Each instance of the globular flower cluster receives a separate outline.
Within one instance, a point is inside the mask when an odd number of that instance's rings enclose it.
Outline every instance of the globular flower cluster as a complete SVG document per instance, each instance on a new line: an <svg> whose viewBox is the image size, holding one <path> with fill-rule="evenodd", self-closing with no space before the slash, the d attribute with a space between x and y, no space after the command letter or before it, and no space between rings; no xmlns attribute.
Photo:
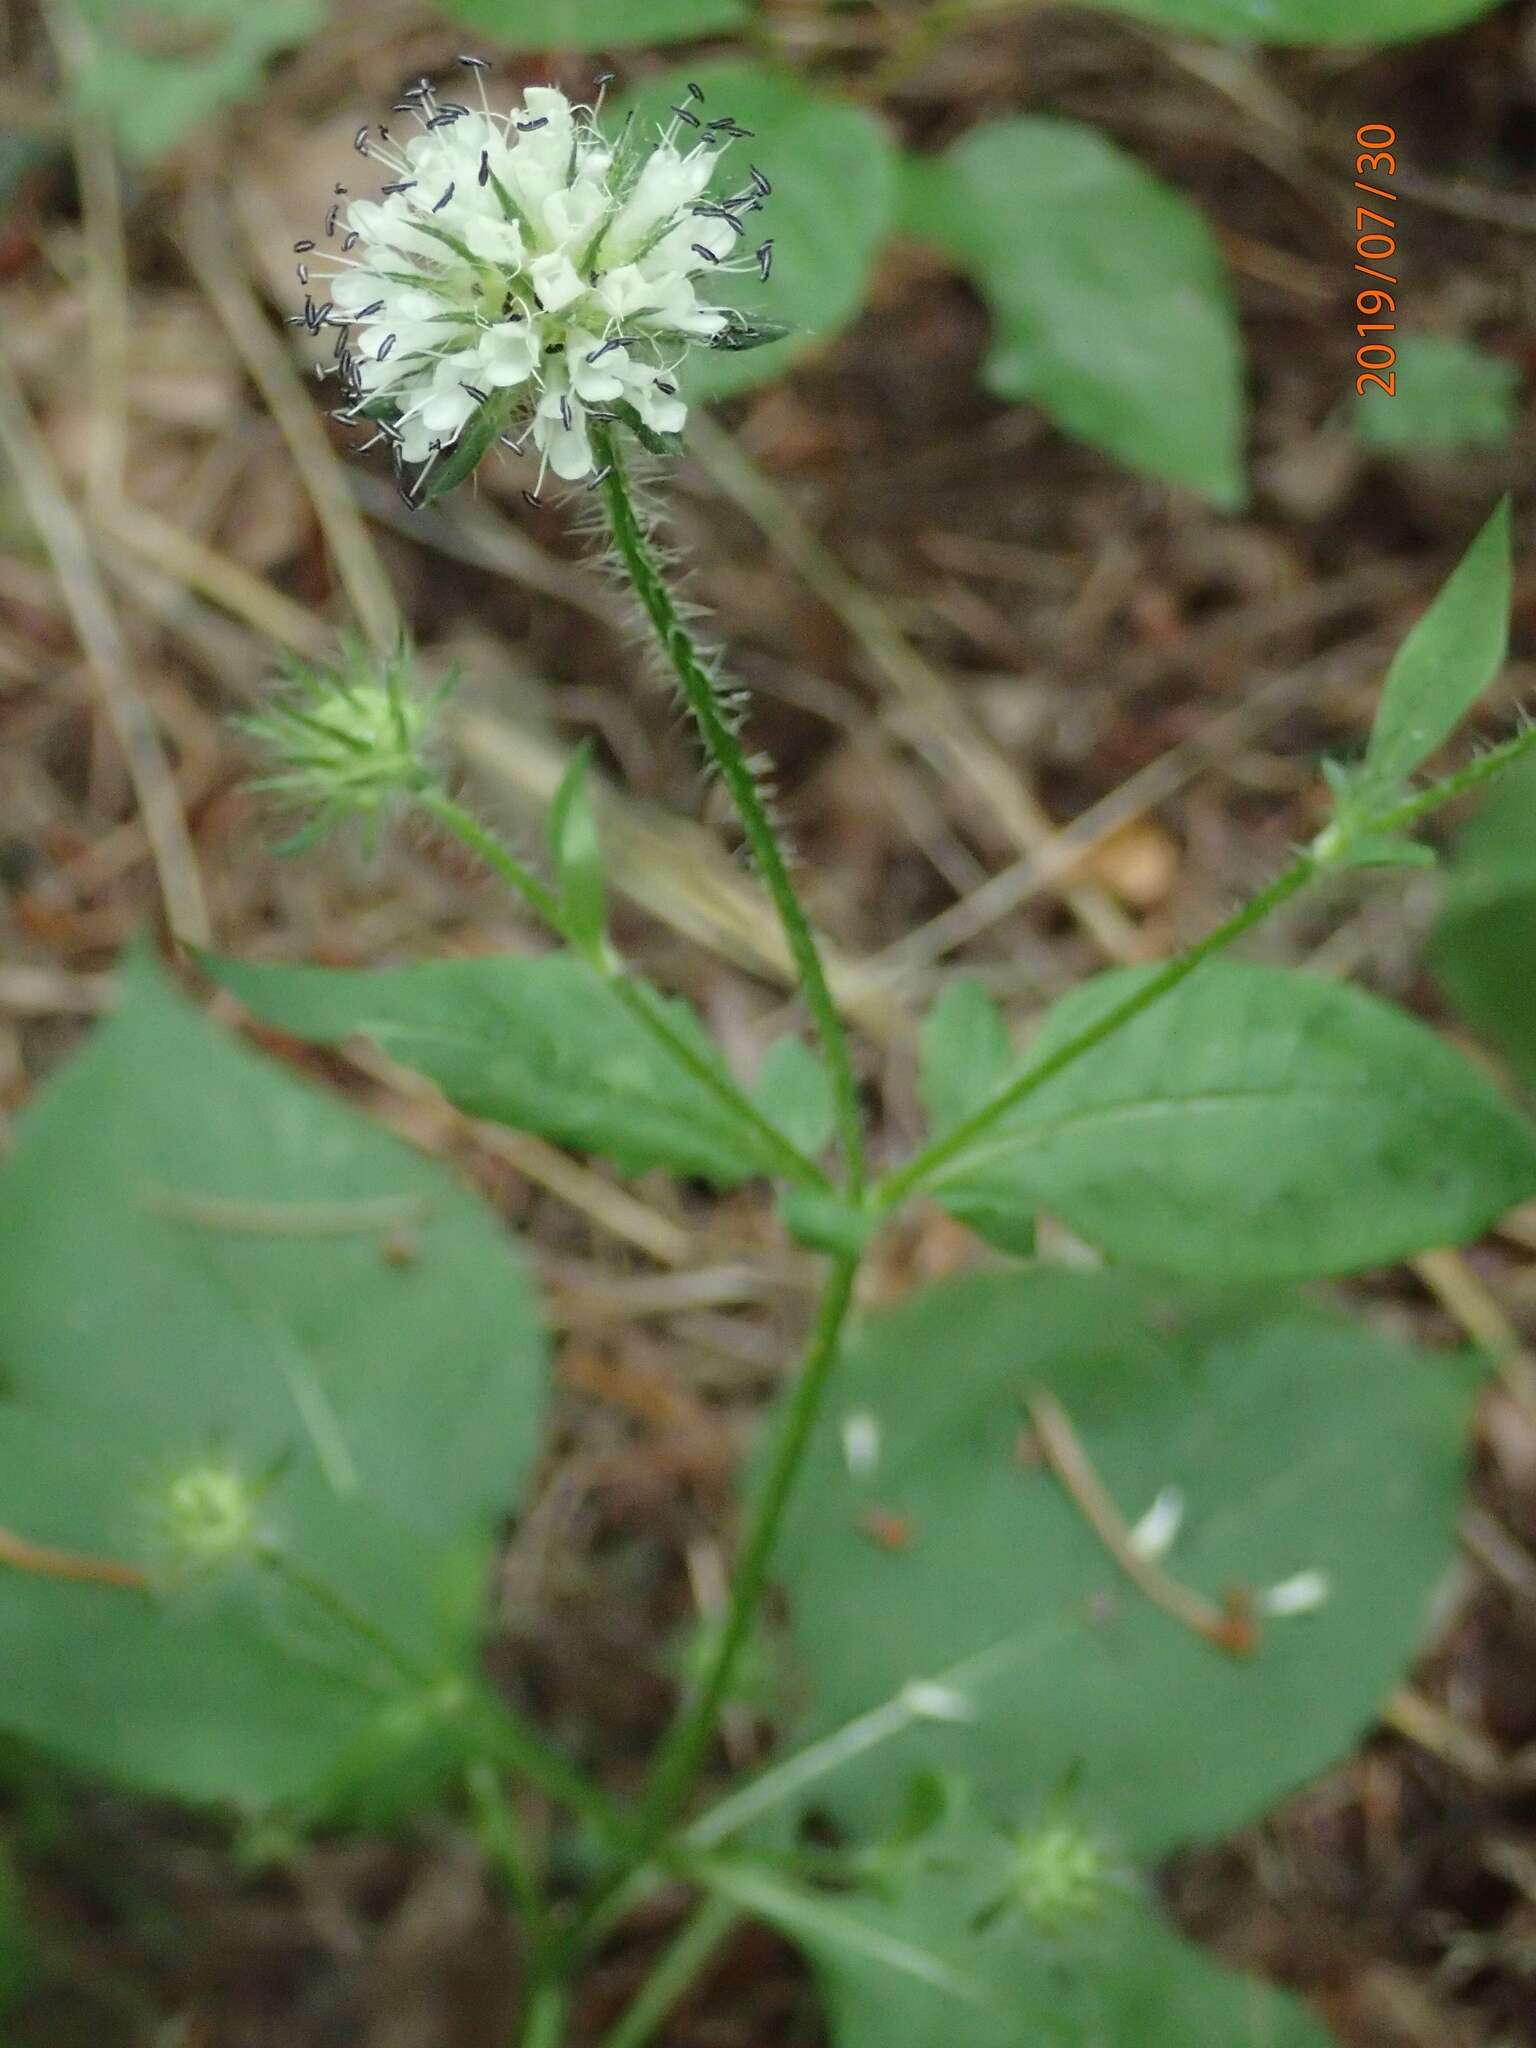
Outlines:
<svg viewBox="0 0 1536 2048"><path fill-rule="evenodd" d="M353 198L339 184L322 243L301 240L299 275L309 294L300 320L312 330L339 329L334 362L347 397L338 417L368 422L392 445L397 465L424 464L414 484L418 498L434 468L470 468L498 437L520 451L531 435L544 474L575 481L595 473L591 425L616 419L651 437L676 433L687 417L677 373L690 348L750 346L773 336L733 310L701 300L697 281L734 271L770 272L772 242L753 243L747 224L772 188L755 166L742 190L709 197L725 143L750 133L728 117L706 121L694 86L667 125L646 138L633 118L615 142L604 137L596 109L577 105L554 87L530 87L512 112L490 111L480 59L465 58L479 89L479 108L440 98L426 80L412 87L393 113L419 127L404 139L387 126L359 130L355 147L389 173L379 199Z"/></svg>

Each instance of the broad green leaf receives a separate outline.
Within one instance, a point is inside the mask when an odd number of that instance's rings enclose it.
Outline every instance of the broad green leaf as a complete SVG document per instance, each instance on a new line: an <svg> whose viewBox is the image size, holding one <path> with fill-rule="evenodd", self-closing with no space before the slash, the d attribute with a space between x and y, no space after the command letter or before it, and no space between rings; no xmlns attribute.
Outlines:
<svg viewBox="0 0 1536 2048"><path fill-rule="evenodd" d="M129 962L120 1009L28 1110L0 1182L0 1358L0 1525L33 1543L156 1569L164 1559L163 1500L175 1475L217 1463L261 1486L260 1527L308 1573L401 1643L425 1674L468 1678L478 1591L495 1525L511 1504L535 1450L547 1372L531 1291L491 1216L435 1164L210 1026L142 961ZM106 1775L187 1798L257 1805L299 1796L414 1689L318 1602L252 1565L167 1595L0 1571L0 1632L8 1646L4 1725Z"/></svg>
<svg viewBox="0 0 1536 2048"><path fill-rule="evenodd" d="M1511 591L1510 504L1502 500L1428 609L1411 630L1391 662L1362 767L1365 780L1387 790L1403 782L1453 730L1502 668L1507 652Z"/></svg>
<svg viewBox="0 0 1536 2048"><path fill-rule="evenodd" d="M1318 976L1246 963L1215 960L1028 1097L937 1176L932 1193L1019 1211L1042 1205L1112 1257L1160 1270L1246 1279L1348 1272L1386 1263L1431 1246L1468 1241L1536 1188L1536 1131L1462 1055L1405 1012L1373 996ZM1031 1067L1094 1023L1158 970L1128 969L1096 976L1056 1005L1027 1051Z"/></svg>
<svg viewBox="0 0 1536 2048"><path fill-rule="evenodd" d="M942 1135L980 1107L1004 1082L1014 1062L1006 1023L997 1005L979 982L962 978L949 985L923 1021L920 1038L920 1089L935 1135Z"/></svg>
<svg viewBox="0 0 1536 2048"><path fill-rule="evenodd" d="M495 36L499 42L523 50L584 51L686 40L739 28L749 17L748 0L442 0L446 10L458 18Z"/></svg>
<svg viewBox="0 0 1536 2048"><path fill-rule="evenodd" d="M749 217L753 243L770 237L774 244L771 280L764 286L756 276L722 278L702 295L711 303L738 306L751 318L787 322L791 338L747 351L693 350L683 373L687 396L716 399L770 381L809 346L836 333L853 321L862 305L873 264L892 224L896 200L897 154L885 128L872 113L776 72L744 63L688 67L650 80L616 111L613 128L631 105L639 122L668 121L668 107L682 98L690 78L706 91L705 118L728 114L753 132L751 139L731 142L716 181L720 190L736 191L748 184L748 164L757 163L774 187L761 214Z"/></svg>
<svg viewBox="0 0 1536 2048"><path fill-rule="evenodd" d="M1525 761L1496 783L1458 839L1446 867L1446 902L1431 939L1430 954L1436 977L1455 1007L1518 1068L1528 1082L1536 1079L1536 776L1536 761Z"/></svg>
<svg viewBox="0 0 1536 2048"><path fill-rule="evenodd" d="M764 1053L751 1095L757 1109L804 1153L814 1157L830 1143L835 1127L835 1111L831 1083L823 1063L801 1040L789 1037L775 1041Z"/></svg>
<svg viewBox="0 0 1536 2048"><path fill-rule="evenodd" d="M1371 386L1355 398L1354 417L1360 440L1377 451L1409 455L1448 452L1471 447L1507 444L1514 431L1519 372L1516 365L1454 337L1410 334L1397 338L1396 395Z"/></svg>
<svg viewBox="0 0 1536 2048"><path fill-rule="evenodd" d="M862 1925L867 1942L923 1955L981 1992L962 2001L938 1986L863 1960L849 1942L823 1938L764 1913L804 1946L815 1962L836 2048L951 2048L958 2038L969 2048L1190 2048L1325 2048L1330 2038L1297 2001L1256 1980L1240 1978L1166 1928L1144 1886L1123 1880L1106 1891L1097 1913L1072 1928L1037 1927L1020 1906L997 1910L1012 1878L1010 1846L1001 1836L967 1815L947 1828L895 1899L838 1901L845 1921Z"/></svg>
<svg viewBox="0 0 1536 2048"><path fill-rule="evenodd" d="M1448 1564L1463 1474L1468 1375L1455 1361L1408 1352L1277 1291L1235 1298L1155 1286L1127 1275L1040 1267L945 1283L866 1323L851 1342L789 1513L778 1561L811 1709L805 1740L828 1736L924 1680L947 1694L942 1717L926 1711L814 1784L814 1803L864 1839L886 1826L914 1770L949 1769L971 1779L987 1812L1025 1815L1068 1781L1083 1823L1118 1856L1145 1857L1243 1821L1347 1751L1399 1678L1419 1639L1433 1586ZM1210 1604L1241 1588L1260 1605L1258 1647L1245 1658L1223 1653L1133 1589L1055 1476L1021 1444L1029 1395L1048 1388L1128 1524L1169 1487L1180 1490L1184 1521L1163 1568ZM1315 1611L1263 1619L1263 1591L1302 1576L1324 1596Z"/></svg>
<svg viewBox="0 0 1536 2048"><path fill-rule="evenodd" d="M270 0L258 7L241 0L149 0L145 6L129 7L120 0L81 0L93 52L77 83L80 99L108 117L127 152L145 159L171 148L212 112L255 89L270 57L301 42L322 24L325 10L320 0Z"/></svg>
<svg viewBox="0 0 1536 2048"><path fill-rule="evenodd" d="M1499 0L1350 0L1346 6L1339 0L1099 0L1099 4L1175 30L1190 30L1233 41L1284 44L1374 44L1405 40L1449 30L1489 12Z"/></svg>
<svg viewBox="0 0 1536 2048"><path fill-rule="evenodd" d="M574 956L563 954L434 962L379 973L276 967L209 958L204 969L266 1021L301 1038L329 1044L353 1035L369 1038L389 1057L426 1075L464 1111L607 1156L631 1174L659 1165L731 1186L766 1170L751 1133L666 1054L593 969ZM720 1055L687 1005L648 992L651 1002L701 1058L719 1065Z"/></svg>
<svg viewBox="0 0 1536 2048"><path fill-rule="evenodd" d="M1002 1085L1013 1062L1006 1022L996 1004L979 982L964 979L950 983L923 1023L920 1042L920 1091L935 1136L943 1135L979 1107ZM970 1199L963 1187L937 1194L945 1210L997 1248L1019 1256L1032 1255L1035 1242L1034 1210L1011 1199L999 1206L986 1198Z"/></svg>
<svg viewBox="0 0 1536 2048"><path fill-rule="evenodd" d="M993 311L994 337L984 372L988 388L1004 399L1037 401L1063 428L1137 470L1195 489L1222 508L1236 508L1245 498L1242 464L1243 395L1239 339L1221 257L1209 228L1195 209L1097 131L1069 120L1028 116L976 127L939 158L912 161L906 181L906 226L945 250L976 282Z"/></svg>

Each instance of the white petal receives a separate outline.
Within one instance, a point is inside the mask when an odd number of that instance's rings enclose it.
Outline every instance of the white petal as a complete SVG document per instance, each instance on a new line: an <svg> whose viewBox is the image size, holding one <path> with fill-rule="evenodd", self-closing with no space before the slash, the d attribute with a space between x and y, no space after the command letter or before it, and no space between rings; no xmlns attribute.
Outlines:
<svg viewBox="0 0 1536 2048"><path fill-rule="evenodd" d="M557 312L581 296L586 288L567 254L562 251L535 258L528 268L541 307L547 312Z"/></svg>
<svg viewBox="0 0 1536 2048"><path fill-rule="evenodd" d="M1301 1572L1272 1586L1259 1595L1257 1604L1261 1614L1267 1617L1291 1617L1313 1612L1325 1604L1331 1596L1331 1584L1328 1573L1316 1569Z"/></svg>

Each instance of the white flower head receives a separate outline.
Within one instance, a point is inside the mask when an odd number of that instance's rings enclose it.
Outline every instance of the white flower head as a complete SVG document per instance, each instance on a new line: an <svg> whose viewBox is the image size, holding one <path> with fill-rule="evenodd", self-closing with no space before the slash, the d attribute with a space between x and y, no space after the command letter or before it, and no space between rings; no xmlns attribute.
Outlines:
<svg viewBox="0 0 1536 2048"><path fill-rule="evenodd" d="M705 120L697 86L649 138L633 116L615 141L603 135L596 108L575 105L554 87L531 87L510 113L493 113L485 96L483 61L469 58L480 106L440 98L424 79L392 111L417 131L404 137L388 125L359 129L355 147L387 172L379 199L351 198L341 185L326 221L326 244L296 243L309 331L338 330L334 364L347 398L337 418L371 424L391 445L398 466L420 464L415 501L468 474L499 437L519 452L531 437L544 475L576 481L595 474L591 426L621 420L646 439L677 434L687 417L677 372L692 347L750 348L783 332L708 301L707 286L723 274L746 271L768 278L773 242L754 238L748 224L772 189L755 165L739 190L712 194L725 144L751 133L727 117Z"/></svg>

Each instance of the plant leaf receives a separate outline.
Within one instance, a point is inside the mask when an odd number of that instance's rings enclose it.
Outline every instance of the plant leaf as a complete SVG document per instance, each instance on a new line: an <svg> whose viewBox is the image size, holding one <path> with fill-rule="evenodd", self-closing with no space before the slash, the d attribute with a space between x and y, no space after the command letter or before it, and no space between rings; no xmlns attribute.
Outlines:
<svg viewBox="0 0 1536 2048"><path fill-rule="evenodd" d="M901 1731L815 1782L815 1806L866 1840L884 1828L914 1770L945 1768L970 1778L987 1811L1019 1817L1069 1779L1083 1823L1118 1853L1154 1857L1186 1838L1235 1826L1345 1752L1391 1689L1418 1642L1433 1587L1448 1564L1463 1473L1468 1376L1274 1290L1244 1297L1157 1286L1126 1274L1038 1267L944 1283L865 1324L850 1344L789 1513L778 1563L812 1705L806 1741L825 1737L925 1679L951 1690L955 1712L901 1720ZM1163 1568L1210 1603L1316 1572L1327 1595L1315 1612L1264 1621L1252 1656L1226 1655L1133 1589L1052 1472L1019 1450L1027 1396L1042 1386L1056 1397L1100 1479L1130 1524L1170 1485L1184 1498L1183 1525ZM845 1456L846 1423L857 1416L865 1452ZM869 1533L876 1519L906 1535L894 1545Z"/></svg>
<svg viewBox="0 0 1536 2048"><path fill-rule="evenodd" d="M944 250L974 278L994 314L994 336L983 374L989 389L1004 399L1037 401L1064 428L1139 471L1194 488L1223 509L1237 508L1245 494L1241 463L1243 408L1239 339L1224 270L1214 237L1197 211L1097 131L1072 121L1031 116L977 126L939 158L912 161L906 183L906 226Z"/></svg>
<svg viewBox="0 0 1536 2048"><path fill-rule="evenodd" d="M1446 901L1431 938L1430 957L1438 981L1460 1013L1510 1060L1528 1083L1536 1081L1536 990L1532 986L1531 963L1536 957L1536 759L1514 767L1496 783L1458 837L1445 869Z"/></svg>
<svg viewBox="0 0 1536 2048"><path fill-rule="evenodd" d="M754 276L710 279L705 301L740 308L750 328L779 322L789 329L786 338L745 351L738 344L693 351L683 370L684 395L691 399L719 398L772 380L805 351L848 325L861 309L873 265L893 221L898 158L885 126L867 110L811 88L790 76L745 63L714 63L652 77L618 109L617 122L632 105L637 125L670 120L669 105L683 100L690 79L704 88L706 118L728 114L754 133L751 140L733 142L715 182L723 191L746 185L748 162L758 162L774 188L755 224L776 245L771 280L765 286Z"/></svg>
<svg viewBox="0 0 1536 2048"><path fill-rule="evenodd" d="M686 40L739 28L748 18L747 0L443 0L447 11L518 49L597 50Z"/></svg>
<svg viewBox="0 0 1536 2048"><path fill-rule="evenodd" d="M674 1064L589 965L571 954L441 961L377 972L275 967L207 957L203 968L270 1024L320 1044L363 1035L397 1061L426 1075L464 1111L609 1157L627 1174L662 1166L731 1186L769 1169L749 1128L731 1116L705 1087ZM704 1059L721 1066L719 1053L687 1005L648 991L648 999Z"/></svg>
<svg viewBox="0 0 1536 2048"><path fill-rule="evenodd" d="M1232 961L1212 961L1104 1043L1037 1090L941 1172L932 1192L1022 1210L1041 1204L1111 1256L1161 1270L1244 1279L1346 1272L1383 1264L1427 1247L1467 1241L1536 1188L1536 1132L1468 1061L1404 1011L1360 991L1309 974ZM1157 970L1127 969L1097 976L1058 1002L1028 1050L1031 1066L1091 1025Z"/></svg>
<svg viewBox="0 0 1536 2048"><path fill-rule="evenodd" d="M1519 372L1516 365L1452 336L1407 334L1394 337L1397 353L1395 395L1371 386L1355 397L1354 418L1359 439L1373 450L1412 457L1508 443L1514 433Z"/></svg>
<svg viewBox="0 0 1536 2048"><path fill-rule="evenodd" d="M560 885L561 907L569 937L588 952L601 946L606 928L605 892L596 822L586 789L591 747L585 742L573 754L559 784L548 815L548 834L552 863Z"/></svg>
<svg viewBox="0 0 1536 2048"><path fill-rule="evenodd" d="M1369 44L1400 41L1454 28L1489 12L1498 0L1353 0L1344 8L1335 0L1096 0L1099 5L1177 30L1189 30L1232 41L1298 45Z"/></svg>
<svg viewBox="0 0 1536 2048"><path fill-rule="evenodd" d="M239 0L153 0L146 8L126 8L120 0L81 0L94 52L76 82L80 101L106 115L126 151L141 159L168 151L212 112L251 91L259 82L269 56L300 43L322 24L324 11L318 0L272 0L257 8Z"/></svg>
<svg viewBox="0 0 1536 2048"><path fill-rule="evenodd" d="M1389 789L1403 782L1452 731L1502 668L1507 654L1511 591L1510 508L1507 497L1499 504L1433 602L1402 643L1390 666L1365 756L1364 776L1377 789Z"/></svg>
<svg viewBox="0 0 1536 2048"><path fill-rule="evenodd" d="M1033 1928L1017 1909L994 1920L987 1911L1008 1877L1006 1846L999 1835L967 1815L944 1831L942 1860L919 1872L894 1901L863 1899L840 1905L844 1918L863 1921L871 1947L876 1930L891 1944L909 1944L986 1994L960 2003L936 1983L897 1978L845 1941L820 1940L816 1929L785 1927L815 1961L836 2048L951 2048L958 2037L970 2048L1109 2048L1196 2048L1327 2048L1329 2037L1298 2003L1266 1985L1237 1976L1183 1941L1162 1923L1151 1898L1140 1885L1107 1894L1099 1915L1067 1933Z"/></svg>
<svg viewBox="0 0 1536 2048"><path fill-rule="evenodd" d="M452 445L427 473L414 502L421 508L431 504L471 476L494 445L504 428L513 408L514 393L508 390L494 393L472 413Z"/></svg>
<svg viewBox="0 0 1536 2048"><path fill-rule="evenodd" d="M0 1524L29 1542L154 1567L159 1556L152 1500L173 1474L218 1456L264 1486L261 1515L271 1540L403 1645L428 1673L467 1680L489 1542L533 1457L548 1379L532 1293L491 1216L434 1163L218 1032L142 961L129 962L120 1009L27 1111L0 1184L0 1225L9 1253L0 1271ZM256 1565L167 1597L9 1570L0 1573L0 1628L9 1647L4 1723L69 1759L150 1790L256 1806L304 1794L372 1724L411 1696L403 1678L317 1604Z"/></svg>
<svg viewBox="0 0 1536 2048"><path fill-rule="evenodd" d="M945 1133L983 1103L1003 1084L1013 1061L1006 1021L980 982L962 978L950 984L928 1014L921 1029L919 1091L936 1137ZM935 1192L941 1207L996 1248L1017 1256L1032 1256L1035 1245L1034 1210L1010 1199L998 1204L986 1197L972 1198L963 1186Z"/></svg>
<svg viewBox="0 0 1536 2048"><path fill-rule="evenodd" d="M835 1109L831 1083L823 1063L799 1038L786 1037L773 1042L764 1053L750 1097L764 1116L804 1153L813 1157L827 1147L835 1131Z"/></svg>

